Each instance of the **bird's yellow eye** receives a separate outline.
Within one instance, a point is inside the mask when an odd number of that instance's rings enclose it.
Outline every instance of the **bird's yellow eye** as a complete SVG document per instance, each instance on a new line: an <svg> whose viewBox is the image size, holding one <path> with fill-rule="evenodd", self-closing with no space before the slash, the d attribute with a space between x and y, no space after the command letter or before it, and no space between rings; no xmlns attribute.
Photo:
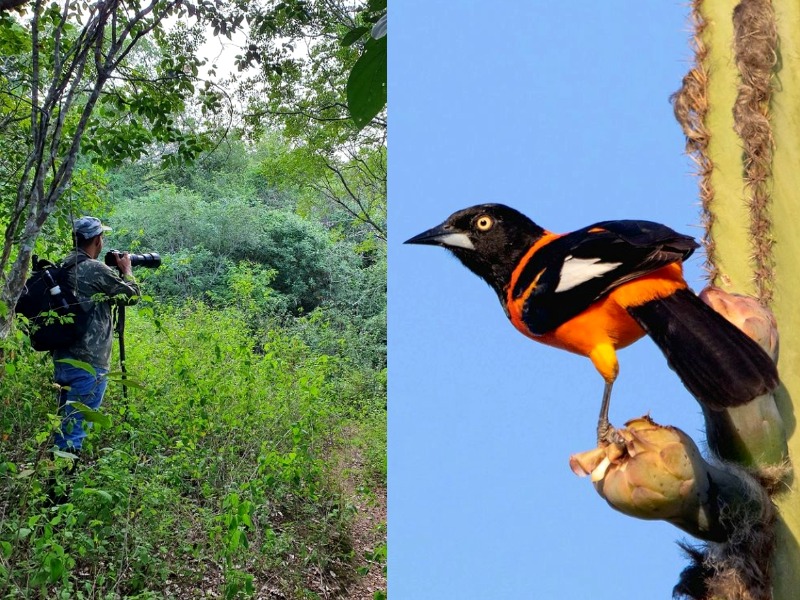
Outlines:
<svg viewBox="0 0 800 600"><path fill-rule="evenodd" d="M482 215L476 219L475 223L477 230L485 232L492 228L494 224L494 220L490 216L486 215Z"/></svg>

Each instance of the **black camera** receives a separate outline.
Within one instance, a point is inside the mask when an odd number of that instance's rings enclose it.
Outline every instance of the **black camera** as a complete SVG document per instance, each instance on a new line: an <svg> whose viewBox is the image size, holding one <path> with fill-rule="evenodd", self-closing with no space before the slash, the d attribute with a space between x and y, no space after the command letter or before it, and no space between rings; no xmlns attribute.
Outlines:
<svg viewBox="0 0 800 600"><path fill-rule="evenodd" d="M142 254L129 254L131 261L131 266L134 267L139 266L147 268L158 268L161 264L161 256L157 253L144 253ZM117 250L111 250L106 253L104 261L106 265L113 267L117 267L116 256L114 256L122 253Z"/></svg>

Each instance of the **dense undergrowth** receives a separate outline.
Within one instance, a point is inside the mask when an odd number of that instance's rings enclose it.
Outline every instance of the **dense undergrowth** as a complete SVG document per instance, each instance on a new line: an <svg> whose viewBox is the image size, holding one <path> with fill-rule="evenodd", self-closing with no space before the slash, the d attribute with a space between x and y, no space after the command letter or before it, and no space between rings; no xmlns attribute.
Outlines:
<svg viewBox="0 0 800 600"><path fill-rule="evenodd" d="M0 598L155 598L238 597L317 598L342 596L358 575L349 527L355 512L343 491L342 478L353 479L351 488L370 496L385 486L385 366L358 359L359 331L343 328L321 308L304 317L254 324L245 306L214 306L191 300L171 306L145 305L127 309L125 340L129 385L126 396L117 380L110 385L101 410L111 423L95 424L74 475L67 472L72 459L53 455L51 434L57 423L50 356L30 351L21 334L6 342L4 372L0 384ZM342 466L343 448L350 454L356 445L358 464ZM382 569L382 546L373 553L372 569Z"/></svg>
<svg viewBox="0 0 800 600"><path fill-rule="evenodd" d="M154 20L102 87L98 69L75 66L96 52L80 53L83 2L31 4L31 17L4 12L0 19L0 226L5 232L0 313L0 598L336 598L371 579L361 573L385 569L385 516L376 537L364 536L363 506L373 497L382 516L386 471L386 127L384 115L365 127L348 119L346 87L362 41L340 43L356 23L370 26L386 6L380 3L289 2L262 7L214 2L159 32L164 6L137 15ZM127 311L127 396L114 375L75 473L68 472L73 461L52 451L52 434L58 423L50 357L29 349L12 312L25 270L13 266L32 247L37 256L57 262L70 250L73 220L91 214L112 227L104 248L161 253L162 267L134 272L151 300ZM197 67L208 62L201 54L205 16L236 29L245 15L264 21L243 59L266 67L238 75L212 66L201 86ZM123 2L111 22L129 22ZM288 48L306 47L306 58Z"/></svg>

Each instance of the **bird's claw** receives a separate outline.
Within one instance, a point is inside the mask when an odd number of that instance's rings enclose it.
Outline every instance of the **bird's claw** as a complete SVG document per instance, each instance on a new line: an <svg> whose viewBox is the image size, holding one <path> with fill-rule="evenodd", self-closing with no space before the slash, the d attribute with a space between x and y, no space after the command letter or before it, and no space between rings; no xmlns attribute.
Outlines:
<svg viewBox="0 0 800 600"><path fill-rule="evenodd" d="M624 446L625 442L623 438L616 428L613 427L608 420L602 420L598 423L597 432L597 437L598 447L602 447L611 445Z"/></svg>

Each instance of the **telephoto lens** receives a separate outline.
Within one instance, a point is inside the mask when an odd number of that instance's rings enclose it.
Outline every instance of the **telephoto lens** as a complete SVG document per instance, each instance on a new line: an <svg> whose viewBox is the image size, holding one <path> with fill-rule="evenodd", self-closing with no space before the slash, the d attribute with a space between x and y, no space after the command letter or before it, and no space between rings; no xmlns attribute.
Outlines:
<svg viewBox="0 0 800 600"><path fill-rule="evenodd" d="M161 259L158 253L152 252L154 253L130 254L131 264L132 267L140 266L146 268L158 268L161 264ZM111 267L116 267L117 265L115 255L122 253L117 250L111 250L105 254L105 264Z"/></svg>

